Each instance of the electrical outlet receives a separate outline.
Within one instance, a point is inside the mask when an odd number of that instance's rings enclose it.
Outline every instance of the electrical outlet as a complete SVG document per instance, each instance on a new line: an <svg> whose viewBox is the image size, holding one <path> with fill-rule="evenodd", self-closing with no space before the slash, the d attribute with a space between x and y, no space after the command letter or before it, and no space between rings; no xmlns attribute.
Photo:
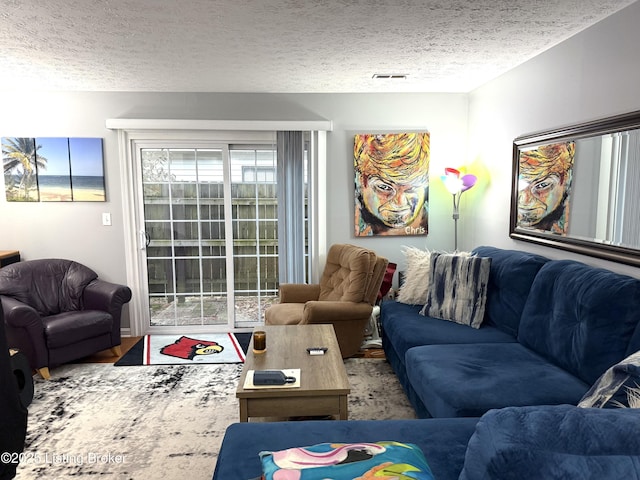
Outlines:
<svg viewBox="0 0 640 480"><path fill-rule="evenodd" d="M102 216L102 222L103 226L110 226L112 225L111 214L109 213L103 213Z"/></svg>

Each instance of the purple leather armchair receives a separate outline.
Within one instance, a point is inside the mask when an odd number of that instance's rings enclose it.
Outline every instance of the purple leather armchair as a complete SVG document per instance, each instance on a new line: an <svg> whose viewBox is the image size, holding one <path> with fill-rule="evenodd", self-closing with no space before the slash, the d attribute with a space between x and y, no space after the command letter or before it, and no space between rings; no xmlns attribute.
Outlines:
<svg viewBox="0 0 640 480"><path fill-rule="evenodd" d="M2 304L7 340L10 348L16 348L26 355L31 367L47 380L50 376L49 368L108 349L115 355L120 355L121 334L120 329L122 306L131 300L132 293L129 287L100 280L95 272L87 267L74 261L62 259L41 259L15 263L0 269L0 300Z"/></svg>
<svg viewBox="0 0 640 480"><path fill-rule="evenodd" d="M0 308L0 428L0 454L6 455L0 461L0 479L11 479L15 477L20 453L23 451L26 437L27 425L27 408L21 402L18 383L14 374L4 330L4 322L2 318L2 309Z"/></svg>

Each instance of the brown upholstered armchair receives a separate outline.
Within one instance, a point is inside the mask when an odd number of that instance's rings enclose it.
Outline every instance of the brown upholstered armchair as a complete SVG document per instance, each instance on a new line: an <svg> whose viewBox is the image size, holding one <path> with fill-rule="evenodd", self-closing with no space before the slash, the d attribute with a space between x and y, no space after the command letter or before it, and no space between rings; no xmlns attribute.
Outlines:
<svg viewBox="0 0 640 480"><path fill-rule="evenodd" d="M43 378L49 379L49 368L108 349L115 355L121 355L120 346L121 342L120 323L123 304L130 301L132 293L129 287L100 280L95 272L87 267L74 261L62 259L42 259L15 263L0 269L0 299L3 309L7 340L10 348L16 348L26 355L32 368L40 373Z"/></svg>
<svg viewBox="0 0 640 480"><path fill-rule="evenodd" d="M336 244L331 247L328 253L325 267L319 284L280 284L280 303L270 306L265 313L265 324L272 325L303 324L333 324L343 359L352 356L359 351L364 335L364 329L370 317L381 285L388 260L367 249L347 244Z"/></svg>

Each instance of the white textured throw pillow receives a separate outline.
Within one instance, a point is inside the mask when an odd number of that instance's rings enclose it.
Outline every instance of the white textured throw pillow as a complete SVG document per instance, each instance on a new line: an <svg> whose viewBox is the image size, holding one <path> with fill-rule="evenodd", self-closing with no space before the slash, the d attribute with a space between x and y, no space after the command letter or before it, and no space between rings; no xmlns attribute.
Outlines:
<svg viewBox="0 0 640 480"><path fill-rule="evenodd" d="M479 328L483 321L486 302L486 296L491 262L491 258L487 258L471 256L447 255L432 253L430 264L430 285L427 295L425 305L420 313L427 316L443 319L470 326L474 328Z"/></svg>
<svg viewBox="0 0 640 480"><path fill-rule="evenodd" d="M403 253L405 257L406 269L404 273L404 282L400 287L397 301L402 303L414 305L421 305L425 303L429 283L430 271L430 258L431 252L408 246L403 248Z"/></svg>

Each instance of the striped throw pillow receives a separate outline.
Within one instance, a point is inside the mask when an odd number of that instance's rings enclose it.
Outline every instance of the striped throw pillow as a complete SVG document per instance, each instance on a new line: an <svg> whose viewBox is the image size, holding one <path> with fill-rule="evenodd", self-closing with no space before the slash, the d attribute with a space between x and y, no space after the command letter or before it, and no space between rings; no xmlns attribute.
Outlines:
<svg viewBox="0 0 640 480"><path fill-rule="evenodd" d="M491 262L491 257L461 256L454 254L447 254L431 253L430 284L425 305L420 314L470 326L477 329L483 323L486 301L487 288Z"/></svg>

